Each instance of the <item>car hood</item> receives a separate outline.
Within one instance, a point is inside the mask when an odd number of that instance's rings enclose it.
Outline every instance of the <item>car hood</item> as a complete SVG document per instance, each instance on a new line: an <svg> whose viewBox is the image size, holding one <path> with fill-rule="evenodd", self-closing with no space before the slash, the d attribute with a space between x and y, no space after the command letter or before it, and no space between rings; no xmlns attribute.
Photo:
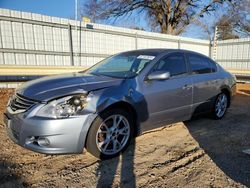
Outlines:
<svg viewBox="0 0 250 188"><path fill-rule="evenodd" d="M121 84L123 79L118 79L109 77L99 76L83 73L70 73L72 74L67 74L52 76L43 77L32 81L27 82L17 89L17 93L26 97L32 99L40 101L47 101L64 96L72 94L81 93L87 93L91 91L105 88Z"/></svg>

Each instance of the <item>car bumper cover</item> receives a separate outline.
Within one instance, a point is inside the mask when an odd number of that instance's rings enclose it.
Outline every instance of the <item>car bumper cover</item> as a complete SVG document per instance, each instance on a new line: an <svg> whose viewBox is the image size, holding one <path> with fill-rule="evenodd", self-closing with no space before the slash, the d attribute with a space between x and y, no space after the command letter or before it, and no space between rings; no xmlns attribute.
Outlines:
<svg viewBox="0 0 250 188"><path fill-rule="evenodd" d="M17 144L23 147L31 150L37 152L45 154L61 154L78 153L82 153L84 148L88 130L91 124L95 117L95 114L88 114L74 117L70 117L65 119L50 119L46 118L36 117L25 118L25 114L10 114L8 108L4 116L4 120L6 127L7 132L9 137Z"/></svg>

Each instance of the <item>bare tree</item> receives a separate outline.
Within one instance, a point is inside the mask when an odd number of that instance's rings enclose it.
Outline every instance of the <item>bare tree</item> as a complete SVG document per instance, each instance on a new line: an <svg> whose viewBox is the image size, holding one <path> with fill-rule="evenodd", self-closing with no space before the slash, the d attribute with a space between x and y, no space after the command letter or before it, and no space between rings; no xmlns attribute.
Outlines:
<svg viewBox="0 0 250 188"><path fill-rule="evenodd" d="M250 0L235 0L234 6L229 10L228 14L227 14L230 19L229 19L233 28L233 29L239 36L248 37L250 36L250 18L248 17L250 14Z"/></svg>
<svg viewBox="0 0 250 188"><path fill-rule="evenodd" d="M100 20L113 18L117 18L130 15L136 12L137 16L138 15L146 14L148 16L147 20L151 26L155 28L159 27L162 33L178 35L184 32L187 26L202 17L206 14L214 11L225 2L231 2L231 0L210 0L206 1L196 0L88 0L84 5L84 14L88 15L92 20Z"/></svg>
<svg viewBox="0 0 250 188"><path fill-rule="evenodd" d="M218 40L222 40L233 39L239 38L239 36L234 33L234 26L232 21L230 20L232 19L227 19L230 17L226 16L224 16L219 19L220 20L216 23L218 30Z"/></svg>
<svg viewBox="0 0 250 188"><path fill-rule="evenodd" d="M247 18L247 17L250 13L250 0L246 0L242 1L235 0L234 2L234 6L230 7L230 9L220 18L216 24L216 25L218 29L218 39L222 40L239 38L240 37L246 37L250 36L250 22Z"/></svg>

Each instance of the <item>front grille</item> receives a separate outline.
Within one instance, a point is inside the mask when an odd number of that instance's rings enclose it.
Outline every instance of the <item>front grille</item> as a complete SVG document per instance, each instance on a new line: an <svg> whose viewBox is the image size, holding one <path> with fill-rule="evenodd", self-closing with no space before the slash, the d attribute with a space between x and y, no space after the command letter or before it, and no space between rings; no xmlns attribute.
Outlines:
<svg viewBox="0 0 250 188"><path fill-rule="evenodd" d="M11 100L10 103L10 108L14 111L18 111L23 112L27 110L35 104L37 103L37 101L30 99L19 94L15 94Z"/></svg>

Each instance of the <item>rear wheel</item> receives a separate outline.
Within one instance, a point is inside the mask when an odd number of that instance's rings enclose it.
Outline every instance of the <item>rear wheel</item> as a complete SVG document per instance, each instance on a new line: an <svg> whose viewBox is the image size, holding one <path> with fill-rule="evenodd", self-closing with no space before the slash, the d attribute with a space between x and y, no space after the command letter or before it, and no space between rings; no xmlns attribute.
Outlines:
<svg viewBox="0 0 250 188"><path fill-rule="evenodd" d="M215 101L215 103L212 110L212 114L214 119L222 119L224 116L226 112L228 107L228 103L229 99L226 93L222 92L223 93L220 93L217 97Z"/></svg>
<svg viewBox="0 0 250 188"><path fill-rule="evenodd" d="M86 146L87 150L93 155L98 158L102 159L106 159L114 157L118 155L127 148L133 134L133 121L127 112L123 110L119 109L112 109L102 114L95 119L92 125L88 134Z"/></svg>

